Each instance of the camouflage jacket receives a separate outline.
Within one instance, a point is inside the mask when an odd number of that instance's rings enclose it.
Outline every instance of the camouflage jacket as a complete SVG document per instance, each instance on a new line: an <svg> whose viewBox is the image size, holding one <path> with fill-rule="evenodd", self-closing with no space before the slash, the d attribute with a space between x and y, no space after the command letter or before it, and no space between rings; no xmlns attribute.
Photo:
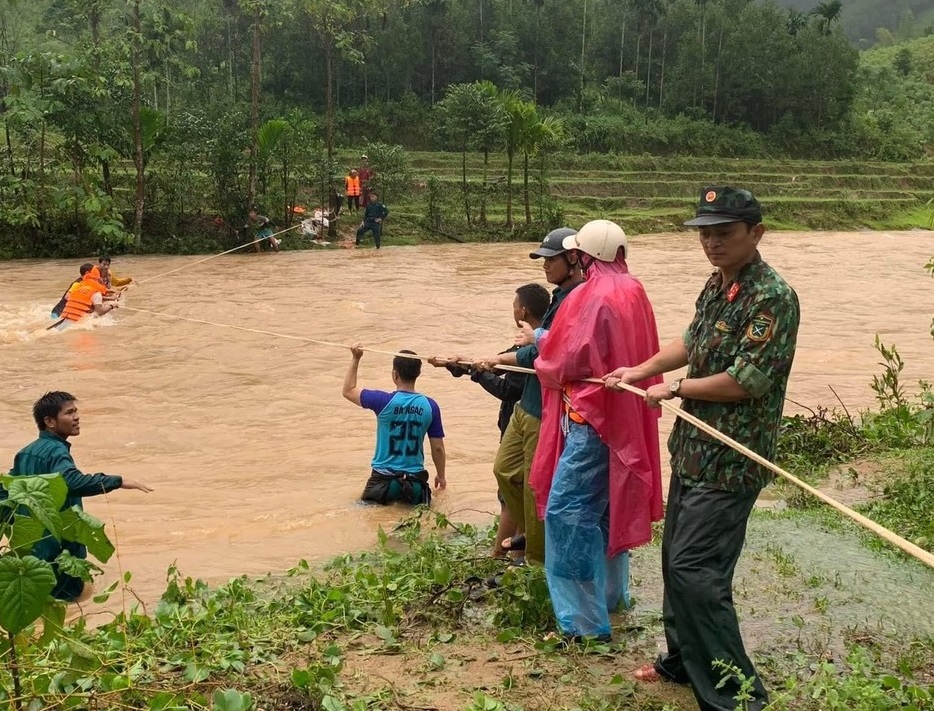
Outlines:
<svg viewBox="0 0 934 711"><path fill-rule="evenodd" d="M685 399L682 405L684 409L769 460L774 459L787 381L794 357L800 314L797 296L791 287L757 255L754 260L742 269L735 280L723 288L719 271L712 275L697 300L695 317L683 336L688 353L688 378L699 378L726 372L751 394L751 398L736 402L722 403ZM759 489L771 482L773 475L767 470L679 418L669 438L672 473L681 477L684 484L739 492Z"/></svg>

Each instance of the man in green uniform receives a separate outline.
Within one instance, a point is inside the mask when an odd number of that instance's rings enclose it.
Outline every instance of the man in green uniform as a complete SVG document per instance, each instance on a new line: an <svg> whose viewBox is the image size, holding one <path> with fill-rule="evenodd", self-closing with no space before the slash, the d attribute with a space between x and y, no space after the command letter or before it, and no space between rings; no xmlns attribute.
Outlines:
<svg viewBox="0 0 934 711"><path fill-rule="evenodd" d="M65 392L48 392L33 405L33 416L39 431L39 437L16 454L10 476L21 476L60 473L68 487L68 493L62 511L75 507L83 509L82 497L103 494L118 489L133 489L147 493L152 490L146 485L116 476L101 474L85 474L78 470L71 454L68 438L80 434L80 421L75 397ZM87 558L87 548L76 542L60 542L47 532L35 545L31 554L42 560L52 563L56 573L57 583L52 595L60 600L73 601L81 599L85 586L84 581L61 571L53 563L64 550L77 558ZM5 497L6 491L0 488L0 492Z"/></svg>
<svg viewBox="0 0 934 711"><path fill-rule="evenodd" d="M540 381L533 375L529 375L525 382L520 400L516 406L503 437L494 462L494 475L511 517L517 524L521 522L524 535L505 540L502 545L507 550L525 550L528 561L540 564L544 563L544 524L538 517L534 494L528 484L531 467L538 441L542 414L542 398ZM559 307L569 293L583 282L583 275L577 255L569 253L563 246L564 239L577 233L572 228L559 228L548 233L537 250L530 254L531 259L543 259L543 267L547 281L555 286L550 304L541 321L541 328L548 330ZM534 343L520 347L516 352L505 353L477 361L473 364L475 368L491 370L497 365L511 365L532 368L538 356L538 347Z"/></svg>
<svg viewBox="0 0 934 711"><path fill-rule="evenodd" d="M645 398L651 406L675 397L682 398L682 408L767 459L774 458L787 381L794 357L799 320L799 304L795 292L760 256L757 248L764 231L759 203L748 191L719 186L703 188L696 218L684 224L699 228L701 245L710 263L717 268L698 297L694 319L683 335L639 366L618 369L605 378L610 388L619 382L632 383L688 365L687 377L649 387ZM732 599L733 573L744 543L747 520L761 489L772 481L772 473L678 418L669 440L672 473L663 540L664 616L668 653L636 672L636 679L653 682L663 678L691 685L702 711L734 711L739 682L732 677L720 686L724 671L713 666L717 659L736 666L745 677L754 679L752 697L743 708L756 711L767 705L767 692L744 648Z"/></svg>
<svg viewBox="0 0 934 711"><path fill-rule="evenodd" d="M375 191L370 194L370 202L365 206L363 221L356 231L356 240L355 245L360 246L363 235L367 232L372 232L376 249L381 249L382 227L383 220L388 216L389 211L384 204L380 202L378 194Z"/></svg>

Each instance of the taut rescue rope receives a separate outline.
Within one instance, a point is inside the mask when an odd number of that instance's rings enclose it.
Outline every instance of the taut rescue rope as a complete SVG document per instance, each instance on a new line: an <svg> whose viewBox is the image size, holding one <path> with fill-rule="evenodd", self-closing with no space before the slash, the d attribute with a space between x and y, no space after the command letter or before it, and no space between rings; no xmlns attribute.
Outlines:
<svg viewBox="0 0 934 711"><path fill-rule="evenodd" d="M928 566L934 570L934 555L830 497L706 423L668 401L661 401L660 405L665 409L793 484ZM125 310L149 315L238 330L256 334L282 338L334 348L350 349L349 345L305 337L181 316L129 307L121 307ZM388 351L370 348L361 348L366 352L396 357L414 358L428 361L428 356ZM499 364L495 369L526 374L535 374L534 369ZM616 388L645 398L646 391L621 382ZM604 384L600 378L585 378L581 382Z"/></svg>

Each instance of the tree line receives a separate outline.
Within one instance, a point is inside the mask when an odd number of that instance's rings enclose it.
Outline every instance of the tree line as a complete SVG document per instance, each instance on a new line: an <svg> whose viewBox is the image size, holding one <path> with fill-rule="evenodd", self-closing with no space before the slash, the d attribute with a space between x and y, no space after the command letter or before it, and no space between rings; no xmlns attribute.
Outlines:
<svg viewBox="0 0 934 711"><path fill-rule="evenodd" d="M506 226L513 226L513 171L522 170L519 192L526 222L531 222L530 183L546 179L546 156L559 150L728 156L786 155L911 158L918 145L900 146L853 115L860 89L859 54L841 33L839 0L818 3L809 13L749 0L277 0L37 0L28 4L6 0L0 7L0 118L4 130L0 179L0 233L8 235L7 252L42 254L75 250L79 244L128 242L144 250L143 234L160 236L160 249L185 249L185 234L214 237L239 222L248 204L259 203L289 219L289 207L309 191L321 199L346 167L337 163L335 148L368 145L402 146L408 149L504 152L509 160ZM466 223L484 220L484 199L471 201L464 167L463 185ZM403 174L387 165L384 173L397 179Z"/></svg>

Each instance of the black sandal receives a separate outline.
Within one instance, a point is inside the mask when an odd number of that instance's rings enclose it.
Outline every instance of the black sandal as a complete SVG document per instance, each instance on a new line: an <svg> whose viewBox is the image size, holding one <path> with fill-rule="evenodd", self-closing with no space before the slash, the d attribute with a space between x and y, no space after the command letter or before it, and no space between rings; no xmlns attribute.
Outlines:
<svg viewBox="0 0 934 711"><path fill-rule="evenodd" d="M522 551L526 549L526 539L525 534L521 534L504 539L501 546L504 551ZM507 541L509 545L506 545Z"/></svg>

